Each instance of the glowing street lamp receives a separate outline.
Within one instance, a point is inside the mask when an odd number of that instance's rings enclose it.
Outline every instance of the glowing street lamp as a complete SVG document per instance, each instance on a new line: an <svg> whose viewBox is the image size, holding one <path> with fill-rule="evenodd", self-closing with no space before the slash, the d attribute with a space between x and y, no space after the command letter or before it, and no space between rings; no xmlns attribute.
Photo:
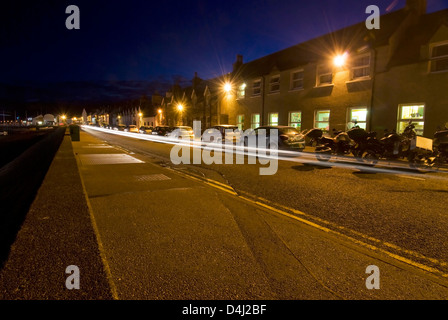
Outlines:
<svg viewBox="0 0 448 320"><path fill-rule="evenodd" d="M184 108L182 104L178 104L177 107L177 108L180 113L180 120L181 124L179 125L183 125L183 121L182 114Z"/></svg>
<svg viewBox="0 0 448 320"><path fill-rule="evenodd" d="M162 125L162 118L163 120L162 115L162 110L160 107L157 111L159 115L159 124Z"/></svg>
<svg viewBox="0 0 448 320"><path fill-rule="evenodd" d="M232 90L232 86L231 84L227 82L228 83L225 83L223 88L226 93L230 93Z"/></svg>
<svg viewBox="0 0 448 320"><path fill-rule="evenodd" d="M336 67L343 67L346 63L347 58L348 54L347 53L343 53L345 54L338 55L334 58L333 62Z"/></svg>

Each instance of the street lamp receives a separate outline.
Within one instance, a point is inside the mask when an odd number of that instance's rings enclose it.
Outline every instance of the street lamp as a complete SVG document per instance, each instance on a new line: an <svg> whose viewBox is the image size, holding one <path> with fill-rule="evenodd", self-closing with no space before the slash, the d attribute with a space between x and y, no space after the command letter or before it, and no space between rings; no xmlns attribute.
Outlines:
<svg viewBox="0 0 448 320"><path fill-rule="evenodd" d="M184 108L182 104L178 104L177 107L178 110L180 114L180 123L181 121L180 125L183 125L182 113Z"/></svg>
<svg viewBox="0 0 448 320"><path fill-rule="evenodd" d="M343 67L346 63L347 57L348 55L346 51L344 54L337 55L334 59L333 62L336 67Z"/></svg>
<svg viewBox="0 0 448 320"><path fill-rule="evenodd" d="M142 118L143 114L141 112L139 113L138 114L139 118L138 119L138 127L140 127L142 122Z"/></svg>
<svg viewBox="0 0 448 320"><path fill-rule="evenodd" d="M159 122L160 120L159 124L162 125L162 110L160 107L158 110L159 118Z"/></svg>
<svg viewBox="0 0 448 320"><path fill-rule="evenodd" d="M224 90L226 93L230 93L232 90L232 86L231 84L227 82L227 83L224 84Z"/></svg>

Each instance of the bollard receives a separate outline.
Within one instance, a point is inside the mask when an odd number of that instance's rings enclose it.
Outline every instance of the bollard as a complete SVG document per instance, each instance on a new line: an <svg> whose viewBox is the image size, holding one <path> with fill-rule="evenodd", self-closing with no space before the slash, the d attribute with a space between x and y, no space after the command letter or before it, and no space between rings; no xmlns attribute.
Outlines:
<svg viewBox="0 0 448 320"><path fill-rule="evenodd" d="M80 127L77 125L71 125L69 126L71 139L73 141L80 141Z"/></svg>

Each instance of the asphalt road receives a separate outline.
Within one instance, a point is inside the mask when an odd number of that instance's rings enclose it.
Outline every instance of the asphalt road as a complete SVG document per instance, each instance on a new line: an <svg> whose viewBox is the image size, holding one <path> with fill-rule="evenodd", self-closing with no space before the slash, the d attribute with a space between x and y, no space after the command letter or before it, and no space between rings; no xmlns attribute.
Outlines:
<svg viewBox="0 0 448 320"><path fill-rule="evenodd" d="M190 299L242 298L287 299L431 298L446 298L446 276L448 272L448 254L447 245L448 215L445 207L448 190L448 175L442 172L420 174L406 171L374 172L356 168L341 167L336 162L324 167L317 162L301 163L305 156L279 162L277 174L270 176L260 176L259 171L260 165L173 165L169 159L172 145L135 139L96 131L88 130L89 134L103 143L164 169L171 168L177 173L206 178L226 186L240 196L239 201L208 191L201 183L183 182L170 187L150 201L138 190L122 190L119 185L106 184L114 176L125 185L129 172L94 169L104 177L100 184L92 169L82 168L88 195L97 218L98 226L110 264L112 274L138 278L145 273L145 281L139 282L155 284L151 288L135 286L135 281L126 282L123 278L114 279L120 298L157 299L183 298ZM341 245L368 257L382 254L387 265L399 266L397 270L389 272L389 289L378 295L359 289L359 281L365 278L365 267L369 261L361 263L347 253L341 253ZM230 228L229 215L238 227L238 232L227 244L231 247L248 248L249 252L242 250L239 259L227 256L228 252L224 248L211 264L195 254L191 247L203 248L204 244L193 242L195 232L217 234L225 227ZM167 269L176 268L173 264L177 257L186 263L179 272L175 287L166 280L169 273L149 274L144 272L146 260L119 260L125 257L146 255L149 243L156 243L173 254L168 257L154 251L150 259L155 265L167 264ZM151 221L161 228L157 234L148 233L147 218L139 210L126 212L126 204L117 200L117 194L130 196L134 204L157 211L164 204L166 221ZM219 278L215 267L226 260L229 268L241 269L236 273L226 272L214 288L205 289L210 282L194 266L199 260L209 279ZM170 220L180 223L177 214L185 207L190 208L184 226L194 220L194 226L187 227L179 237L188 237L177 242L163 234L178 234L179 230L169 224ZM401 271L408 267L421 270L442 287L423 286ZM209 221L207 210L228 214L214 216L216 223L199 232ZM117 224L127 225L127 239L118 238ZM298 218L302 223L300 241L297 240L298 225L288 215ZM251 280L239 281L245 269L251 270ZM322 275L334 267L334 281L330 281ZM405 286L409 289L391 289L401 281L411 281ZM221 240L208 246L209 255L218 247ZM326 233L325 240L316 240L316 233ZM184 256L188 251L194 256L191 261ZM127 240L127 247L119 242ZM345 278L343 284L335 280ZM329 248L329 243L335 243L334 248ZM119 218L114 214L124 212ZM135 267L130 272L129 263ZM269 214L260 207L268 208ZM284 268L278 270L279 262ZM181 199L183 207L178 207Z"/></svg>

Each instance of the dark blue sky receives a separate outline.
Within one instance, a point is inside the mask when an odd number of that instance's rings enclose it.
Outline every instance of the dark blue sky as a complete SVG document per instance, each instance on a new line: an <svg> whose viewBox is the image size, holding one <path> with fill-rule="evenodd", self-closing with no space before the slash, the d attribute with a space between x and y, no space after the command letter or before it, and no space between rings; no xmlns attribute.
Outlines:
<svg viewBox="0 0 448 320"><path fill-rule="evenodd" d="M245 63L337 29L363 21L367 18L365 10L368 5L375 4L380 8L381 14L402 8L406 0L271 0L226 0L142 1L48 0L34 1L8 0L9 4L2 4L0 16L0 82L19 83L26 81L51 81L146 80L162 79L170 81L176 75L190 80L196 71L201 78L208 79L230 71L237 54L242 54ZM68 30L65 26L66 15L65 8L71 4L79 6L81 30ZM448 7L448 0L428 0L428 12L440 10Z"/></svg>

